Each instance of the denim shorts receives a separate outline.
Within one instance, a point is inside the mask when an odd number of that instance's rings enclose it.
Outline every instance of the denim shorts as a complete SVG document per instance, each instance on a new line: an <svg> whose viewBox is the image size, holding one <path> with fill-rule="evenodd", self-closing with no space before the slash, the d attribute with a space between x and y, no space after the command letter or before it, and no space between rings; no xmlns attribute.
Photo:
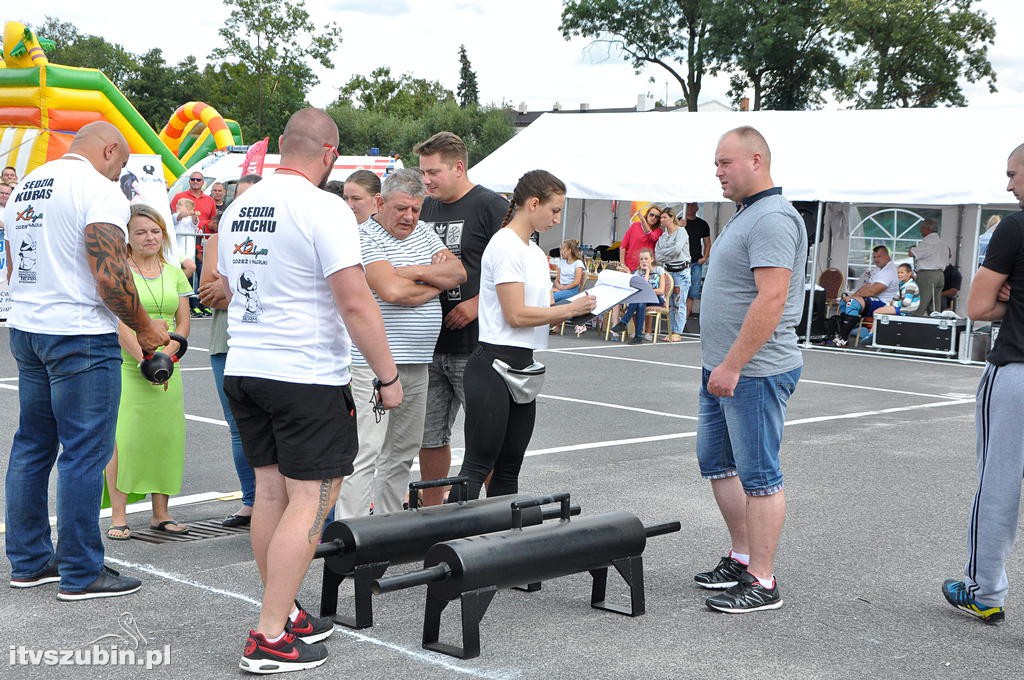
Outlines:
<svg viewBox="0 0 1024 680"><path fill-rule="evenodd" d="M717 397L710 394L707 389L710 370L702 370L697 437L697 459L702 477L706 479L720 479L738 475L745 493L751 496L766 496L779 492L784 487L779 455L788 400L796 388L802 369L799 367L788 372L766 377L751 377L741 376L732 397Z"/></svg>
<svg viewBox="0 0 1024 680"><path fill-rule="evenodd" d="M450 444L452 428L460 407L465 403L463 376L470 353L435 353L432 362L428 367L428 390L422 447L427 448L436 448Z"/></svg>

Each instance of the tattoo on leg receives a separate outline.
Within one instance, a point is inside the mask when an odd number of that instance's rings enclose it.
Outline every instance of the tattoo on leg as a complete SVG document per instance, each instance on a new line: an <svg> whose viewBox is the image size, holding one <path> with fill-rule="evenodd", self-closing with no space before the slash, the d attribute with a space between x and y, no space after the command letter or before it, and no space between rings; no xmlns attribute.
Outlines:
<svg viewBox="0 0 1024 680"><path fill-rule="evenodd" d="M311 542L322 532L322 526L328 512L328 507L332 480L328 479L321 480L319 491L319 500L316 516L306 538Z"/></svg>

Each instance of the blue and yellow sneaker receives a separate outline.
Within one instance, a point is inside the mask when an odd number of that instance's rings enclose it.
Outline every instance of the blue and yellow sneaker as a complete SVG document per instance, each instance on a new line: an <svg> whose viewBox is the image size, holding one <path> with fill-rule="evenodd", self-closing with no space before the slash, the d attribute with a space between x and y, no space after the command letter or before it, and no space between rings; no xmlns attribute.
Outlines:
<svg viewBox="0 0 1024 680"><path fill-rule="evenodd" d="M1001 623L1005 617L1004 607L1000 606L987 606L976 601L974 597L968 593L964 582L950 579L943 582L942 592L946 600L953 606L973 616L986 623L993 624Z"/></svg>

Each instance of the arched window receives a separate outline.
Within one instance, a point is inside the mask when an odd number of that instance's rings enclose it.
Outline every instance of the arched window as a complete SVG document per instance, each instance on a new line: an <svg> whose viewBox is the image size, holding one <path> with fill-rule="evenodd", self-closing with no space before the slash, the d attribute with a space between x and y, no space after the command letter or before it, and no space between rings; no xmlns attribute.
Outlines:
<svg viewBox="0 0 1024 680"><path fill-rule="evenodd" d="M921 239L920 225L927 218L940 219L941 213L937 210L922 210L921 213L902 208L877 209L863 217L850 234L848 286L851 290L858 286L857 282L864 273L873 267L872 258L872 249L880 245L887 246L895 263L913 262L907 251Z"/></svg>

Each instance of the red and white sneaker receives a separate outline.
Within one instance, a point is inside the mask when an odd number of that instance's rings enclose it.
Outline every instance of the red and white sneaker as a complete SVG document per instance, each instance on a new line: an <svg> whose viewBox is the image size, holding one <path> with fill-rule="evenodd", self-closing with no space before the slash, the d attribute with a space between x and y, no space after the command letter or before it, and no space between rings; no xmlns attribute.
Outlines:
<svg viewBox="0 0 1024 680"><path fill-rule="evenodd" d="M281 639L274 643L270 643L263 634L250 630L242 658L239 663L240 668L254 674L272 674L316 668L326 662L328 655L327 647L321 643L308 644L286 631Z"/></svg>
<svg viewBox="0 0 1024 680"><path fill-rule="evenodd" d="M295 622L289 620L285 625L285 631L291 633L301 640L306 643L314 643L324 640L334 632L334 621L328 617L312 617L296 599L295 603L300 612Z"/></svg>

